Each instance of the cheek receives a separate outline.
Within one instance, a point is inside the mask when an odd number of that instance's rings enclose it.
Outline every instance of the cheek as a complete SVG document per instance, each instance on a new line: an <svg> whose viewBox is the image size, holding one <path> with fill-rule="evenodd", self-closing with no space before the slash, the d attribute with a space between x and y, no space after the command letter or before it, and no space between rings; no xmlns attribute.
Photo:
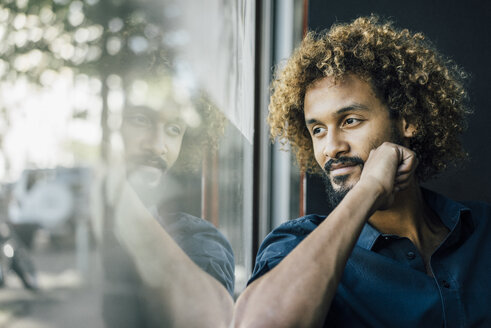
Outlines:
<svg viewBox="0 0 491 328"><path fill-rule="evenodd" d="M181 135L181 137L170 139L168 145L167 144L168 149L167 160L168 160L169 164L173 164L177 159L179 155L181 152L183 138Z"/></svg>
<svg viewBox="0 0 491 328"><path fill-rule="evenodd" d="M122 128L121 132L121 136L124 144L125 150L128 152L133 152L137 150L139 142L142 136L142 134L135 133L134 129L128 128Z"/></svg>
<svg viewBox="0 0 491 328"><path fill-rule="evenodd" d="M325 156L323 154L321 145L318 142L316 143L313 142L313 151L316 162L318 163L321 168L323 168L325 160Z"/></svg>
<svg viewBox="0 0 491 328"><path fill-rule="evenodd" d="M378 136L375 138L369 139L364 148L365 149L360 149L358 154L357 155L365 161L367 160L369 155L370 151L377 148L383 143L387 141L391 142L390 136L382 135L384 136Z"/></svg>

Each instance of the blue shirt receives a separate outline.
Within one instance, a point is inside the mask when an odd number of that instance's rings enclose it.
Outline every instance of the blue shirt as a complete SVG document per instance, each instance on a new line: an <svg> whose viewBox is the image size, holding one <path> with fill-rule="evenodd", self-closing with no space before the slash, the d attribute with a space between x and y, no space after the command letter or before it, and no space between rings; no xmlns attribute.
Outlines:
<svg viewBox="0 0 491 328"><path fill-rule="evenodd" d="M458 203L428 190L423 190L423 195L427 203L437 214L451 232L432 255L430 263L434 277L427 276L424 262L414 245L408 238L382 234L369 224L365 225L348 261L325 322L325 326L336 327L491 327L491 206L485 203L473 202ZM325 216L310 215L284 223L268 235L259 249L254 270L249 283L271 270L311 232L322 222Z"/></svg>
<svg viewBox="0 0 491 328"><path fill-rule="evenodd" d="M218 280L227 290L233 297L235 277L234 273L235 269L234 256L231 245L223 234L209 222L203 219L195 217L187 213L179 212L180 213L168 214L163 217L157 214L155 217L163 227L187 255L203 270Z"/></svg>
<svg viewBox="0 0 491 328"><path fill-rule="evenodd" d="M160 316L168 310L161 300L158 289L144 288L133 260L124 247L121 246L113 230L107 230L104 237L104 245L102 252L104 275L103 316L106 327L128 328L139 327L161 327ZM178 213L161 215L157 210L151 209L153 216L186 254L192 260L203 270L215 278L233 295L234 285L234 256L229 242L213 225L206 221L186 213Z"/></svg>

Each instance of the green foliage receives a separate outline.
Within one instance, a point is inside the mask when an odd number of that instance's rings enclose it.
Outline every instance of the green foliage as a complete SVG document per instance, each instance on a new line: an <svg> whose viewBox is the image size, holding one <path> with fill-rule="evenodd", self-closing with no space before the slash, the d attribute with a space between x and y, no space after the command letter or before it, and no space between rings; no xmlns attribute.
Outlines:
<svg viewBox="0 0 491 328"><path fill-rule="evenodd" d="M63 71L76 80L77 75L99 80L99 92L102 102L101 122L103 147L102 152L104 157L105 145L109 139L108 114L108 78L116 76L121 82L121 86L124 92L134 80L151 75L168 74L175 51L166 42L166 36L177 18L166 13L169 3L164 0L3 0L0 4L0 87L8 88L20 81L27 81L32 86L49 89L55 77ZM12 112L18 110L16 105L0 100L0 118L7 126ZM75 108L73 119L85 119L90 108ZM0 129L0 153L2 140L8 132L8 129Z"/></svg>

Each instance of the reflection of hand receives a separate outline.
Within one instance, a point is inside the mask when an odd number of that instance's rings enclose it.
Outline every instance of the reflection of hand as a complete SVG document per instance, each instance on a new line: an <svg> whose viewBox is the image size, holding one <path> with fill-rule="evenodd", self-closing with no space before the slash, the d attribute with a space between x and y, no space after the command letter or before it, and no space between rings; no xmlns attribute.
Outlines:
<svg viewBox="0 0 491 328"><path fill-rule="evenodd" d="M147 209L124 176L120 180L117 190L118 194L114 204L114 219L112 228L121 245L128 253L136 264L141 277L146 284L153 286L158 284L164 272L162 271L164 266L160 266L157 258L159 255L161 261L163 254L159 252L159 248L155 248L162 240L164 233L160 226Z"/></svg>
<svg viewBox="0 0 491 328"><path fill-rule="evenodd" d="M124 165L113 165L107 174L104 189L105 195L104 193L105 200L108 206L114 209L118 205L124 185L126 179L125 174L125 169Z"/></svg>
<svg viewBox="0 0 491 328"><path fill-rule="evenodd" d="M371 151L365 164L359 181L380 194L374 206L373 210L385 209L391 206L394 200L394 194L407 188L411 182L418 163L415 153L407 148L391 143L386 142Z"/></svg>
<svg viewBox="0 0 491 328"><path fill-rule="evenodd" d="M136 270L138 280L142 282L142 291L139 296L145 297L145 302L149 302L151 309L157 309L145 316L152 324L158 322L160 326L171 327L227 327L231 317L234 302L223 285L211 275L201 269L180 247L161 225L143 201L143 195L136 190L131 174L127 174L122 166L109 172L108 181L107 196L113 209L114 222L111 228L120 246L129 257ZM169 178L160 184L173 195L176 189L177 182ZM162 190L143 188L152 192L162 198Z"/></svg>
<svg viewBox="0 0 491 328"><path fill-rule="evenodd" d="M128 172L126 177L129 184L136 193L142 202L148 207L152 205L156 205L159 201L161 194L160 190L158 190L162 179L162 171L158 168L147 166L138 166L130 172Z"/></svg>
<svg viewBox="0 0 491 328"><path fill-rule="evenodd" d="M145 166L139 166L129 172L123 160L118 162L113 164L107 175L105 195L106 199L108 205L115 209L120 205L122 193L126 183L137 194L140 201L142 203L147 207L158 204L163 198L161 187L162 183L162 172L156 168Z"/></svg>

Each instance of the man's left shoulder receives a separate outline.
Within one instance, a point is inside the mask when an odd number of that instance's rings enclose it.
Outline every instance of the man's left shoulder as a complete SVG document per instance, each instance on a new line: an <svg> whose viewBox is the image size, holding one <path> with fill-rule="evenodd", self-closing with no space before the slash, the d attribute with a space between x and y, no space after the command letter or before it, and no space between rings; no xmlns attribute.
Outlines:
<svg viewBox="0 0 491 328"><path fill-rule="evenodd" d="M470 214L470 216L475 227L484 225L491 226L491 204L486 202L480 201L461 201L460 203L465 206L465 208Z"/></svg>
<svg viewBox="0 0 491 328"><path fill-rule="evenodd" d="M464 201L451 199L444 195L428 189L422 188L423 195L426 201L430 206L448 226L454 226L459 218L471 224L475 227L490 221L491 215L491 204L481 201Z"/></svg>

